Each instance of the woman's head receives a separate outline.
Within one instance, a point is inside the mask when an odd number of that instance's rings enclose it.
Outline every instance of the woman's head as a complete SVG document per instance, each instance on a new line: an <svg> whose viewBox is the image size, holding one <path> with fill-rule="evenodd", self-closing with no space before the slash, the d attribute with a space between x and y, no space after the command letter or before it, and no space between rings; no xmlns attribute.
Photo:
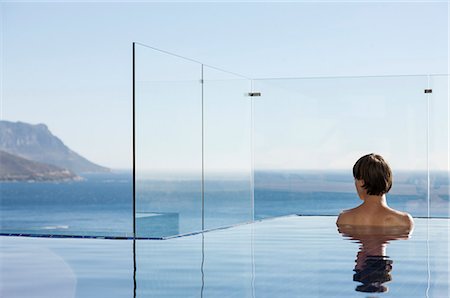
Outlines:
<svg viewBox="0 0 450 298"><path fill-rule="evenodd" d="M384 194L388 193L392 186L392 172L387 162L383 158L382 156L372 153L366 155L362 157L357 161L353 167L353 175L355 179L362 182L361 187L366 191L368 195L375 195L380 196ZM357 183L357 189L358 187L358 181Z"/></svg>

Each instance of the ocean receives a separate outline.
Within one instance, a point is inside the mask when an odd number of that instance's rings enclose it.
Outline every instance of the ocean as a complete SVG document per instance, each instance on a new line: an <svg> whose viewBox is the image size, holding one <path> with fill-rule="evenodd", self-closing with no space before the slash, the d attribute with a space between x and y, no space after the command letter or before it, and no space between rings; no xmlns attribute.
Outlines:
<svg viewBox="0 0 450 298"><path fill-rule="evenodd" d="M255 173L254 211L252 207L252 194L250 180L206 180L204 187L204 212L202 218L202 202L201 183L197 180L137 180L136 197L136 226L139 235L149 237L158 237L189 233L201 230L222 227L250 221L254 215L255 220L291 214L312 215L336 215L343 210L357 206L361 202L354 191L353 178L346 172L265 171ZM109 174L92 174L84 176L85 180L74 182L45 182L36 183L16 182L0 183L0 200L1 230L3 234L12 233L107 236L131 236L133 227L132 177L130 172L118 172ZM405 172L398 175L392 191L387 196L389 205L393 208L411 213L414 217L426 217L428 213L426 174L418 172L410 173ZM433 173L431 177L430 194L430 217L450 217L448 173Z"/></svg>

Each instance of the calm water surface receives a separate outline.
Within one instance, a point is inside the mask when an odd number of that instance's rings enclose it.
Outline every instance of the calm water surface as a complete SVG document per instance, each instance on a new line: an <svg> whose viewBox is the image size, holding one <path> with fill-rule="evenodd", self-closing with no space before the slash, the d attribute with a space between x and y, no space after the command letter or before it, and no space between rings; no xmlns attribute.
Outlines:
<svg viewBox="0 0 450 298"><path fill-rule="evenodd" d="M373 250L385 257L374 260L367 257L367 248L372 249L366 241L366 263L377 264L378 271L353 271L360 268L363 242L354 237L340 234L334 224L336 216L288 216L194 235L163 240L140 240L136 242L136 276L133 275L133 242L129 240L55 239L13 237L1 237L1 270L0 297L244 297L449 297L449 219L415 219L416 226L410 237L381 239L382 250ZM360 291L370 278L381 278L374 288L385 288L386 292L370 293ZM134 278L137 283L134 291Z"/></svg>

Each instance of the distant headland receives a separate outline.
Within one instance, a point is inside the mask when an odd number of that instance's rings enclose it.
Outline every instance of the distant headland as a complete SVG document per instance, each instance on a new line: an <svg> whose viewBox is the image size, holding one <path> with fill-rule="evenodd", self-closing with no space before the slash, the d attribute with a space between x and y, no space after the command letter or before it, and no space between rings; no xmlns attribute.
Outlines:
<svg viewBox="0 0 450 298"><path fill-rule="evenodd" d="M101 173L110 172L110 169L103 167L92 162L81 156L69 148L57 137L53 135L45 124L40 124L34 125L22 122L0 121L0 181L57 181L80 180L79 174L88 173Z"/></svg>

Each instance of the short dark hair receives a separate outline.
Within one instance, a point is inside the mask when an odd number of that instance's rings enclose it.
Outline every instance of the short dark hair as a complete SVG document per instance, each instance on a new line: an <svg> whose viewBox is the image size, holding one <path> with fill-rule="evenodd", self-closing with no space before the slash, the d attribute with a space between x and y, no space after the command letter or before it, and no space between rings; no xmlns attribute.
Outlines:
<svg viewBox="0 0 450 298"><path fill-rule="evenodd" d="M366 189L369 195L382 195L389 192L392 186L392 172L390 167L386 161L384 160L382 156L372 153L366 155L362 157L357 161L353 167L353 174L354 178L359 180L363 180L364 182L363 188Z"/></svg>

